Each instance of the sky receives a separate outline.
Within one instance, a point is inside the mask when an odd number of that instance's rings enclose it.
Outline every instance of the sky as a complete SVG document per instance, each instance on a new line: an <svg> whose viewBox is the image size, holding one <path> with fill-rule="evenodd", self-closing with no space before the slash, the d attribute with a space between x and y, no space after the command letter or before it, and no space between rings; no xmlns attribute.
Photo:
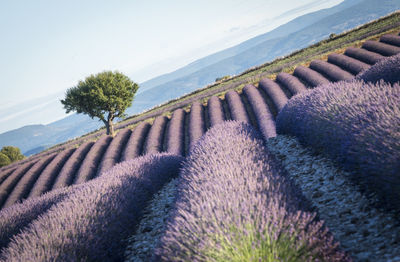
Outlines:
<svg viewBox="0 0 400 262"><path fill-rule="evenodd" d="M300 15L339 4L343 0L220 0L216 1L208 0L197 1L191 0L148 1L126 0L70 0L66 1L54 0L0 0L0 70L1 74L0 95L0 133L15 126L9 123L13 118L3 113L19 109L25 112L33 107L30 102L34 99L50 96L55 104L55 97L62 97L66 89L70 88L89 75L106 70L118 70L130 76L132 80L139 83L161 74L170 72L206 55L219 51L266 32ZM41 118L30 121L28 116L24 124L39 123ZM43 117L43 125L51 119ZM13 111L14 116L23 113ZM58 111L62 112L61 103Z"/></svg>

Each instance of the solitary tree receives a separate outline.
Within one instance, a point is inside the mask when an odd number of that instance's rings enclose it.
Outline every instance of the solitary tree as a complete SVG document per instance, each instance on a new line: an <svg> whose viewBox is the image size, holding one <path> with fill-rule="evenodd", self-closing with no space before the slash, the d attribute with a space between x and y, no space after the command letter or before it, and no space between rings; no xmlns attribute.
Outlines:
<svg viewBox="0 0 400 262"><path fill-rule="evenodd" d="M117 71L113 72L109 71L105 71L95 75L91 75L83 81L79 81L78 85L67 90L65 99L61 101L67 113L74 111L78 113L83 113L89 115L92 119L96 117L103 121L106 127L108 135L114 136L114 129L113 120L116 118L125 117L124 112L132 103L135 94L139 86L123 74Z"/></svg>
<svg viewBox="0 0 400 262"><path fill-rule="evenodd" d="M21 160L25 158L25 156L23 155L18 147L10 146L4 146L1 150L0 152L7 156L11 162L13 162Z"/></svg>

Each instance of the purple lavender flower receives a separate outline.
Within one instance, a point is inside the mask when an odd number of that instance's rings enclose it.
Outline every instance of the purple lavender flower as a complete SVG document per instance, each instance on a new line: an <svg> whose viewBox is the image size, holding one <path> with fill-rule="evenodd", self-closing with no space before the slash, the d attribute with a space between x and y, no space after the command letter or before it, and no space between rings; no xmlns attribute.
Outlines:
<svg viewBox="0 0 400 262"><path fill-rule="evenodd" d="M167 152L178 155L184 155L184 129L185 115L185 111L181 109L178 109L173 112L172 117L170 121L168 126L167 137Z"/></svg>
<svg viewBox="0 0 400 262"><path fill-rule="evenodd" d="M52 188L53 189L61 188L64 187L68 186L72 184L75 178L75 174L76 174L83 160L90 149L93 146L94 142L86 142L79 147L75 151L69 158L62 168L56 179Z"/></svg>
<svg viewBox="0 0 400 262"><path fill-rule="evenodd" d="M167 122L167 118L164 116L158 116L154 121L152 127L151 127L144 146L144 154L152 154L160 152L164 151L163 150L162 145L163 147L163 142L164 132Z"/></svg>
<svg viewBox="0 0 400 262"><path fill-rule="evenodd" d="M179 179L177 200L165 233L161 239L154 260L159 261L276 261L347 261L347 257L337 249L337 244L333 243L332 238L323 227L321 222L316 221L314 215L308 212L308 208L300 192L288 178L277 161L267 150L261 135L251 125L241 122L229 121L212 128L194 145L181 170Z"/></svg>
<svg viewBox="0 0 400 262"><path fill-rule="evenodd" d="M135 129L133 130L131 135L123 152L121 158L121 162L126 161L132 159L141 155L144 142L150 128L150 124L146 122L141 122L141 123L137 125Z"/></svg>
<svg viewBox="0 0 400 262"><path fill-rule="evenodd" d="M353 47L346 49L345 54L345 55L356 59L366 63L372 65L376 63L380 60L384 58L384 56L380 55L380 54L363 49L357 48L351 48Z"/></svg>
<svg viewBox="0 0 400 262"><path fill-rule="evenodd" d="M224 113L222 107L222 105L220 99L216 96L212 96L208 101L208 110L210 122L211 127L221 123L225 120L224 117Z"/></svg>
<svg viewBox="0 0 400 262"><path fill-rule="evenodd" d="M225 99L229 107L229 109L232 120L241 121L245 122L250 123L250 121L247 113L242 101L240 97L236 91L230 90L232 91L228 91L225 95Z"/></svg>
<svg viewBox="0 0 400 262"><path fill-rule="evenodd" d="M381 80L393 84L400 81L400 54L394 56L386 58L381 60L376 64L371 67L367 70L357 75L356 79L362 80L366 82L371 82L375 83Z"/></svg>
<svg viewBox="0 0 400 262"><path fill-rule="evenodd" d="M303 83L296 77L290 74L283 72L282 72L278 74L276 79L278 83L282 84L283 85L290 91L292 95L295 95L302 92L306 91L307 89Z"/></svg>
<svg viewBox="0 0 400 262"><path fill-rule="evenodd" d="M204 118L203 111L203 107L201 103L199 102L194 102L191 107L189 123L189 135L190 147L204 134L205 130Z"/></svg>
<svg viewBox="0 0 400 262"><path fill-rule="evenodd" d="M319 60L315 60L311 62L310 67L310 68L319 72L328 77L331 81L335 82L343 80L349 80L354 78L354 75L348 72L333 64L331 64L325 61Z"/></svg>
<svg viewBox="0 0 400 262"><path fill-rule="evenodd" d="M39 196L44 193L51 189L56 178L64 164L71 155L75 150L74 148L70 149L67 149L57 154L54 158L46 167L35 182L27 198Z"/></svg>
<svg viewBox="0 0 400 262"><path fill-rule="evenodd" d="M400 84L391 85L382 81L375 84L358 81L341 82L320 87L314 90L310 90L291 99L279 114L276 121L278 133L295 135L302 143L312 146L318 150L326 153L333 158L347 170L353 171L355 180L362 185L367 184L368 189L377 192L384 205L400 210Z"/></svg>
<svg viewBox="0 0 400 262"><path fill-rule="evenodd" d="M395 46L387 44L381 42L373 41L367 40L369 41L364 42L362 46L362 48L372 52L378 53L384 56L392 56L397 54L400 53L400 47Z"/></svg>
<svg viewBox="0 0 400 262"><path fill-rule="evenodd" d="M243 90L246 95L253 110L260 130L263 135L266 139L276 136L276 130L274 118L267 105L259 92L254 86L250 85L246 85Z"/></svg>
<svg viewBox="0 0 400 262"><path fill-rule="evenodd" d="M277 83L267 78L263 78L259 83L259 88L260 88L270 97L274 104L278 112L282 109L287 102L288 100L287 96L285 94Z"/></svg>
<svg viewBox="0 0 400 262"><path fill-rule="evenodd" d="M302 66L297 66L293 74L295 76L306 82L310 87L315 87L321 85L330 83L328 79L327 79L319 73L309 68Z"/></svg>
<svg viewBox="0 0 400 262"><path fill-rule="evenodd" d="M369 68L371 66L368 64L348 56L341 54L333 53L328 56L328 62L336 65L355 75Z"/></svg>
<svg viewBox="0 0 400 262"><path fill-rule="evenodd" d="M119 261L123 258L124 244L124 239L133 233L136 225L148 200L168 181L177 174L183 157L166 154L156 154L142 157L118 164L102 176L85 183L73 187L72 192L66 197L36 219L31 222L23 231L16 235L2 252L0 256L2 261ZM23 214L25 209L32 209L33 200L14 207L20 209ZM0 215L10 212L19 213L9 209ZM43 197L39 199L36 203L43 201Z"/></svg>
<svg viewBox="0 0 400 262"><path fill-rule="evenodd" d="M90 149L88 153L85 157L76 175L75 179L73 183L77 184L85 182L95 177L100 161L103 155L112 139L112 136L102 136Z"/></svg>
<svg viewBox="0 0 400 262"><path fill-rule="evenodd" d="M33 185L38 177L44 169L55 156L57 154L54 154L43 158L36 163L25 173L23 175L9 194L5 202L3 207L8 207L17 202L27 197Z"/></svg>
<svg viewBox="0 0 400 262"><path fill-rule="evenodd" d="M112 140L107 148L105 153L100 162L99 167L98 167L96 176L98 176L105 172L109 169L114 165L119 162L121 152L123 151L125 145L131 134L131 129L127 128L118 132L118 133Z"/></svg>

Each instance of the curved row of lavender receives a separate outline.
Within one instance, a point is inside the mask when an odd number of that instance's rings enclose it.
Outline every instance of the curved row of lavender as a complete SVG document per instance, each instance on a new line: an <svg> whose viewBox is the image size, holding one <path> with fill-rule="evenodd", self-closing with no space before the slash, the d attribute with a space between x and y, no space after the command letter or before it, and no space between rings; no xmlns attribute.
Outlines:
<svg viewBox="0 0 400 262"><path fill-rule="evenodd" d="M232 90L228 91L225 95L225 99L227 102L232 120L241 121L248 123L250 123L250 120L242 101L238 93Z"/></svg>
<svg viewBox="0 0 400 262"><path fill-rule="evenodd" d="M278 163L265 147L263 138L251 125L241 122L229 121L212 128L193 146L181 169L178 184L177 199L165 232L156 251L155 261L323 261L347 261L348 259L340 250L320 221L315 221L315 215L307 211L308 207L298 188L288 179Z"/></svg>
<svg viewBox="0 0 400 262"><path fill-rule="evenodd" d="M36 180L49 162L55 157L55 153L42 159L33 165L18 181L15 185L12 190L6 198L4 204L1 208L8 207L21 200L27 197L32 187Z"/></svg>
<svg viewBox="0 0 400 262"><path fill-rule="evenodd" d="M163 136L164 132L167 122L167 118L164 116L159 116L154 120L153 124L150 129L144 147L144 154L152 154L163 151L162 150L163 142Z"/></svg>
<svg viewBox="0 0 400 262"><path fill-rule="evenodd" d="M194 102L192 105L190 113L189 124L189 138L190 144L189 148L191 148L200 137L204 134L205 130L204 114L203 109L203 105L199 102Z"/></svg>
<svg viewBox="0 0 400 262"><path fill-rule="evenodd" d="M345 80L349 80L355 77L354 76L354 75L348 72L333 64L320 60L315 60L310 63L310 68L326 76L330 81L335 82Z"/></svg>
<svg viewBox="0 0 400 262"><path fill-rule="evenodd" d="M53 185L54 182L64 164L67 160L72 154L76 150L74 148L63 151L55 156L52 161L48 164L35 182L27 198L39 196L45 192L49 191Z"/></svg>
<svg viewBox="0 0 400 262"><path fill-rule="evenodd" d="M302 66L298 66L294 71L293 75L304 81L311 87L316 87L320 85L327 84L329 83L329 80L327 79L319 73L307 67Z"/></svg>
<svg viewBox="0 0 400 262"><path fill-rule="evenodd" d="M277 112L279 112L284 106L287 103L288 99L287 97L280 87L277 83L267 78L263 78L259 83L259 88L261 88L270 98L275 106Z"/></svg>
<svg viewBox="0 0 400 262"><path fill-rule="evenodd" d="M184 131L185 111L181 109L178 109L174 111L174 112L169 123L167 134L167 152L178 155L184 155Z"/></svg>
<svg viewBox="0 0 400 262"><path fill-rule="evenodd" d="M304 84L297 78L290 74L283 72L282 72L277 75L276 81L281 84L285 87L290 91L292 96L305 91L307 90Z"/></svg>
<svg viewBox="0 0 400 262"><path fill-rule="evenodd" d="M129 129L124 129L120 131L119 131L116 136L112 139L104 154L100 163L97 169L96 177L107 171L113 166L117 163L119 162L121 153L121 147L122 149L125 145L131 134L131 130Z"/></svg>
<svg viewBox="0 0 400 262"><path fill-rule="evenodd" d="M72 184L75 179L75 175L79 169L79 168L85 157L94 143L90 141L83 144L78 148L73 153L66 162L59 173L56 179L52 188L52 189L56 189L68 186Z"/></svg>
<svg viewBox="0 0 400 262"><path fill-rule="evenodd" d="M346 70L354 75L356 75L370 67L368 64L351 57L341 54L333 53L328 56L328 62Z"/></svg>
<svg viewBox="0 0 400 262"><path fill-rule="evenodd" d="M365 81L366 82L371 82L375 83L382 80L389 83L393 84L400 81L400 54L384 59L377 63L373 66L368 69L357 75L356 79Z"/></svg>
<svg viewBox="0 0 400 262"><path fill-rule="evenodd" d="M210 122L210 126L214 126L221 123L225 120L225 118L221 102L219 98L215 96L212 96L208 101L208 110Z"/></svg>
<svg viewBox="0 0 400 262"><path fill-rule="evenodd" d="M136 127L132 132L130 137L122 153L121 157L121 161L125 161L138 157L142 151L143 146L145 138L150 128L150 124L146 122L143 122L136 126Z"/></svg>
<svg viewBox="0 0 400 262"><path fill-rule="evenodd" d="M271 138L276 136L276 130L274 118L268 107L261 96L258 90L252 85L246 85L243 90L246 95L251 106L254 112L258 125L258 127L265 139Z"/></svg>
<svg viewBox="0 0 400 262"><path fill-rule="evenodd" d="M297 136L301 142L327 154L333 158L347 170L354 171L354 179L362 184L366 183L368 188L379 194L380 198L386 206L400 210L400 85L381 82L374 84L361 81L351 81L327 85L304 93L291 99L277 117L277 132L281 134L291 134ZM380 63L369 70L373 72L385 67Z"/></svg>
<svg viewBox="0 0 400 262"><path fill-rule="evenodd" d="M0 261L120 261L123 257L124 239L131 234L141 216L146 203L164 184L177 175L183 158L169 154L156 154L142 157L119 164L98 178L83 184L77 185L68 189L61 189L54 193L50 193L38 198L31 199L19 205L0 211L0 221L6 222L1 225L7 226L14 222L21 231L14 227L11 231L7 229L2 235L2 244L7 246L1 250ZM28 219L27 214L33 211Z"/></svg>

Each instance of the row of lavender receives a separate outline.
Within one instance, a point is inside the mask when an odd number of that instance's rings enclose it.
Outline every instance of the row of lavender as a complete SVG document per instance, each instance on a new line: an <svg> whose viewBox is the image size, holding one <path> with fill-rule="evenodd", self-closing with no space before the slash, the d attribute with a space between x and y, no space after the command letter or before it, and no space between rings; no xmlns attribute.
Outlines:
<svg viewBox="0 0 400 262"><path fill-rule="evenodd" d="M309 205L300 191L287 176L280 165L265 147L263 136L249 124L234 121L218 125L192 145L187 159L172 155L150 155L119 164L100 177L79 185L60 189L0 211L0 261L122 261L127 236L132 234L143 213L145 205L152 195L179 172L179 184L175 202L165 231L151 259L158 261L277 261L346 261L350 258L341 250L329 232L310 210Z"/></svg>
<svg viewBox="0 0 400 262"><path fill-rule="evenodd" d="M298 67L294 73L294 78L290 77L286 74L280 74L276 82L289 98L293 95L304 90L305 86L312 87L331 81L336 81L350 78L364 70L384 57L394 55L400 51L399 37L392 35L385 35L381 37L380 42L368 41L363 45L362 49L352 48L347 49L344 55L338 54L333 54L329 55L327 63L322 61L315 61L311 63L310 68ZM21 164L27 162L36 161L40 158L60 151L75 143L80 143L81 138L77 140L69 142L59 148L57 147L51 150L33 156L24 161L7 166L0 169L0 174L16 168ZM96 139L104 133L100 132L84 138L85 139ZM136 119L133 123L128 122L116 128L125 128L127 125L137 123Z"/></svg>
<svg viewBox="0 0 400 262"><path fill-rule="evenodd" d="M303 143L332 158L346 170L350 171L353 175L352 179L371 196L377 195L380 205L400 214L400 53L398 55L382 60L367 70L358 75L355 80L324 85L312 90L303 93L291 99L278 115L276 122L278 133L295 135Z"/></svg>
<svg viewBox="0 0 400 262"><path fill-rule="evenodd" d="M115 138L103 136L96 142L87 142L76 149L67 149L58 154L54 153L43 157L37 162L20 163L12 169L0 173L0 207L9 206L22 199L42 194L53 189L81 183L96 177L119 162L134 158L141 155L159 152L170 152L176 154L185 155L193 143L209 128L225 120L236 120L250 123L259 128L263 135L267 138L276 136L275 123L275 118L277 114L285 105L290 97L303 92L309 87L327 83L331 81L351 79L357 73L367 68L372 64L382 59L384 55L391 55L396 52L400 52L400 48L389 44L367 41L361 49L350 48L346 50L345 55L331 54L328 58L328 62L320 61L313 61L309 68L298 66L292 75L285 73L278 74L276 81L264 79L259 83L258 88L248 84L241 95L234 91L228 91L223 101L214 96L208 101L208 105L204 106L197 102L193 104L189 113L179 109L173 112L171 119L163 116L157 117L152 125L142 122L134 130L126 129L121 130ZM393 36L384 36L380 41L398 44L399 37ZM368 48L381 54L368 51Z"/></svg>

